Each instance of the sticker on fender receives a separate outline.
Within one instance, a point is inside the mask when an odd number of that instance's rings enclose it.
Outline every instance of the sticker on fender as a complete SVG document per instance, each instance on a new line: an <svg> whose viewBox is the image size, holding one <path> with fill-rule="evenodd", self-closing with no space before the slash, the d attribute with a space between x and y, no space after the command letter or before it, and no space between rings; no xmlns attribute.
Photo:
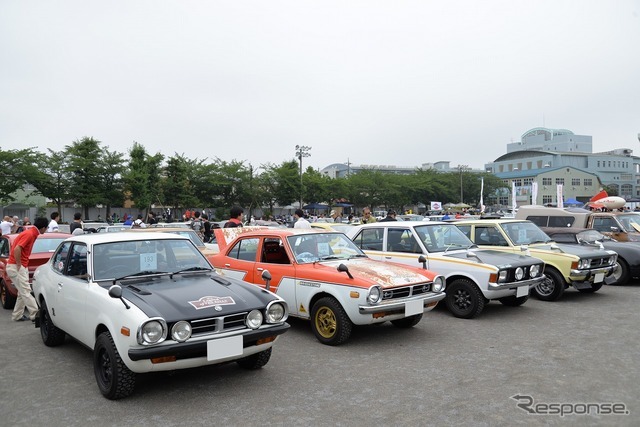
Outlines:
<svg viewBox="0 0 640 427"><path fill-rule="evenodd" d="M406 302L405 307L405 316L411 316L419 314L422 314L424 311L424 301L422 300L417 300L415 301L410 301Z"/></svg>
<svg viewBox="0 0 640 427"><path fill-rule="evenodd" d="M243 351L243 337L240 335L207 341L207 360L210 361L235 356L242 355Z"/></svg>

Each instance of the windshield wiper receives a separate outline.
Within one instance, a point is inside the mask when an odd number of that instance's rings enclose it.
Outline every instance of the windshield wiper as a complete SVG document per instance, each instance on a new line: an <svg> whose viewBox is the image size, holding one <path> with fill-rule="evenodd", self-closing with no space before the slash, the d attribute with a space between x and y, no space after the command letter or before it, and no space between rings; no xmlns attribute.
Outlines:
<svg viewBox="0 0 640 427"><path fill-rule="evenodd" d="M322 260L329 260L340 259L340 257L333 255L327 255L329 256L325 256L320 259Z"/></svg>
<svg viewBox="0 0 640 427"><path fill-rule="evenodd" d="M193 266L187 268L172 272L171 275L178 274L185 272L196 271L211 271L214 269L210 268L203 267L197 266Z"/></svg>
<svg viewBox="0 0 640 427"><path fill-rule="evenodd" d="M158 271L144 270L146 271L141 271L136 273L128 274L124 276L114 279L113 278L114 282L115 282L130 278L148 275L157 274L167 274L167 272L162 271Z"/></svg>

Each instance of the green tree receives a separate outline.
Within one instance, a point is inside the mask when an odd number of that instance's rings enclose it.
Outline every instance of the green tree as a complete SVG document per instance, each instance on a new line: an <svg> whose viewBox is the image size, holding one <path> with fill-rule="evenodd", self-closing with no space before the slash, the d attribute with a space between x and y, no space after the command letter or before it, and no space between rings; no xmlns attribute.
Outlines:
<svg viewBox="0 0 640 427"><path fill-rule="evenodd" d="M38 157L32 148L18 150L0 151L0 202L7 203L16 199L11 195L18 190L23 188L25 184L33 182L37 180L37 168L31 167L35 163Z"/></svg>
<svg viewBox="0 0 640 427"><path fill-rule="evenodd" d="M194 162L181 155L176 154L167 160L167 163L164 169L164 177L162 181L162 189L164 196L164 204L172 207L174 212L172 214L175 218L175 211L182 208L195 206L197 199L194 194L194 189L191 183L191 178L195 169Z"/></svg>
<svg viewBox="0 0 640 427"><path fill-rule="evenodd" d="M128 167L123 176L124 184L124 188L128 196L139 210L143 210L146 215L151 204L160 201L161 185L161 168L164 157L161 153L151 156L141 144L135 142L129 152L129 158Z"/></svg>
<svg viewBox="0 0 640 427"><path fill-rule="evenodd" d="M32 183L38 192L55 203L59 212L62 212L62 204L69 200L70 176L67 158L65 151L55 151L48 149L49 154L46 156L39 156L34 164L38 169L37 177Z"/></svg>
<svg viewBox="0 0 640 427"><path fill-rule="evenodd" d="M104 158L103 148L101 146L101 141L96 140L92 137L84 137L80 140L75 140L72 145L64 146L68 157L68 169L70 173L70 183L69 194L72 194L76 202L84 208L84 218L89 218L89 208L98 205L103 199L103 170L104 166L103 162Z"/></svg>
<svg viewBox="0 0 640 427"><path fill-rule="evenodd" d="M124 201L124 186L122 176L126 168L123 153L114 152L105 149L102 158L100 171L101 193L100 203L106 205L106 215L108 218L111 214L111 206L122 206Z"/></svg>

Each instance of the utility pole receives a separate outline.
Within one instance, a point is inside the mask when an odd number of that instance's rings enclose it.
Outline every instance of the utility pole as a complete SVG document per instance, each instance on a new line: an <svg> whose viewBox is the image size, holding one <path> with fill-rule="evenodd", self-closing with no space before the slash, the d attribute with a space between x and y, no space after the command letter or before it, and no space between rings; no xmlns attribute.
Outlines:
<svg viewBox="0 0 640 427"><path fill-rule="evenodd" d="M296 157L298 157L300 170L299 169L300 181L300 194L299 192L300 200L300 204L299 208L302 209L303 203L303 183L302 179L303 171L302 161L303 157L310 157L311 154L309 152L312 147L296 145L295 147L296 151Z"/></svg>

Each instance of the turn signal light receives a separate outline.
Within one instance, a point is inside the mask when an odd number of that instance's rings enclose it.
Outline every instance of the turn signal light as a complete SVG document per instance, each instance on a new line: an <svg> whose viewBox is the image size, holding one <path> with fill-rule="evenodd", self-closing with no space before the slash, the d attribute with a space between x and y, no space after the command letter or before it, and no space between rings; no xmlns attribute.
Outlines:
<svg viewBox="0 0 640 427"><path fill-rule="evenodd" d="M167 357L150 358L151 362L155 364L162 363L172 362L176 361L176 356L165 356Z"/></svg>
<svg viewBox="0 0 640 427"><path fill-rule="evenodd" d="M128 337L129 335L130 337L130 329L126 327L121 327L121 331L120 329L121 334Z"/></svg>
<svg viewBox="0 0 640 427"><path fill-rule="evenodd" d="M256 345L259 345L268 343L274 341L276 338L276 336L269 336L271 337L262 338L258 340L257 339Z"/></svg>

